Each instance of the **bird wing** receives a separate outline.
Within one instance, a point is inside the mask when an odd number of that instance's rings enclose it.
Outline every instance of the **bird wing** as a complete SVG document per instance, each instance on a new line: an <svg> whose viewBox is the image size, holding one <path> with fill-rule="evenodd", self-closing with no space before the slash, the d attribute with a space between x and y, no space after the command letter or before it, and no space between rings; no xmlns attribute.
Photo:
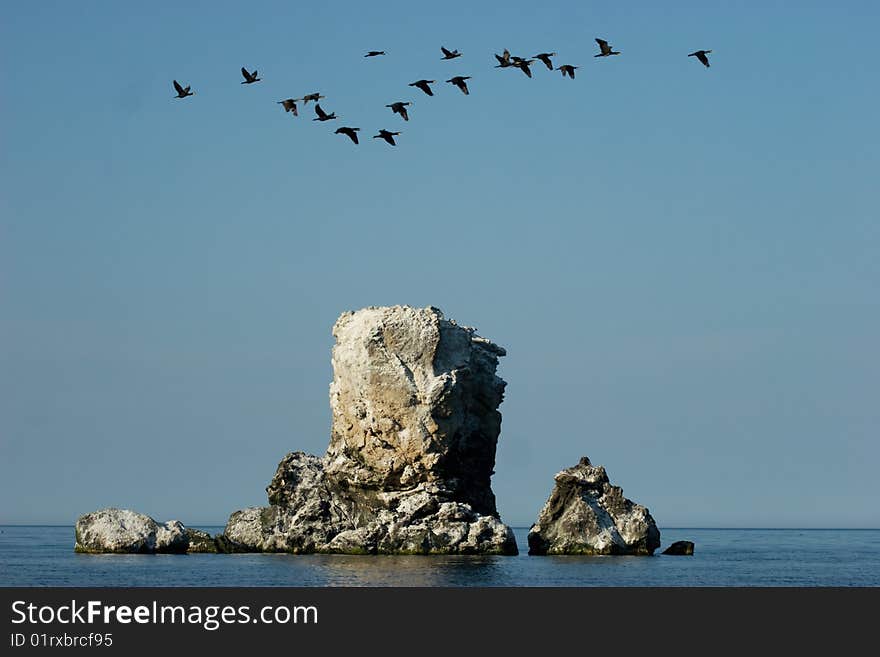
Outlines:
<svg viewBox="0 0 880 657"><path fill-rule="evenodd" d="M184 91L180 84L175 80L173 80L173 85L175 89L178 93L182 95Z"/></svg>
<svg viewBox="0 0 880 657"><path fill-rule="evenodd" d="M519 67L524 73L527 77L531 78L532 76L530 69L528 64L524 62L521 62L519 66Z"/></svg>
<svg viewBox="0 0 880 657"><path fill-rule="evenodd" d="M710 66L707 55L703 52L698 52L696 56L699 60L701 62L707 67L709 67Z"/></svg>
<svg viewBox="0 0 880 657"><path fill-rule="evenodd" d="M602 51L603 52L607 52L605 51L610 50L609 45L607 41L599 38L595 38L595 40L599 46Z"/></svg>
<svg viewBox="0 0 880 657"><path fill-rule="evenodd" d="M446 47L441 46L441 50L446 57L450 57L454 54L452 52L445 48Z"/></svg>
<svg viewBox="0 0 880 657"><path fill-rule="evenodd" d="M294 116L298 116L298 112L296 103L292 101L290 103L290 112L291 110Z"/></svg>
<svg viewBox="0 0 880 657"><path fill-rule="evenodd" d="M246 80L249 80L251 77L248 71L243 67L241 69L242 76L243 75Z"/></svg>
<svg viewBox="0 0 880 657"><path fill-rule="evenodd" d="M321 118L325 118L328 116L326 112L321 108L319 104L315 104L315 111L318 117Z"/></svg>
<svg viewBox="0 0 880 657"><path fill-rule="evenodd" d="M401 112L399 112L404 120L408 121L408 115L407 111L405 107L401 106L400 111Z"/></svg>

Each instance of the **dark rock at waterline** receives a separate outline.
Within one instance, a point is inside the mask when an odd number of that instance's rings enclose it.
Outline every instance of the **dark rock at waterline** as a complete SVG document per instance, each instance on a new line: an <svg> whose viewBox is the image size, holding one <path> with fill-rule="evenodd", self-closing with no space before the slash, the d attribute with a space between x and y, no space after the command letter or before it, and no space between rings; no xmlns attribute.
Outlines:
<svg viewBox="0 0 880 657"><path fill-rule="evenodd" d="M188 541L187 553L216 553L220 551L218 547L216 539L206 532L196 529L190 528L186 528L186 532Z"/></svg>
<svg viewBox="0 0 880 657"><path fill-rule="evenodd" d="M694 554L694 543L690 541L675 541L661 553L665 555L684 556L690 556Z"/></svg>
<svg viewBox="0 0 880 657"><path fill-rule="evenodd" d="M603 466L593 466L587 457L583 457L577 465L557 473L553 491L528 535L529 555L579 554L584 555L651 555L660 545L660 532L648 509L625 498L621 488L611 485Z"/></svg>

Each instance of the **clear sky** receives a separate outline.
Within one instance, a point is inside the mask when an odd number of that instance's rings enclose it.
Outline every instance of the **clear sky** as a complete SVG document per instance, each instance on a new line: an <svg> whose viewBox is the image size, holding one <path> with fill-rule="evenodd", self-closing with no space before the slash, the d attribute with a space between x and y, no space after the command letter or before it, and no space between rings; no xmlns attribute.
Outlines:
<svg viewBox="0 0 880 657"><path fill-rule="evenodd" d="M191 524L222 523L235 508L266 503L264 489L286 451L324 452L329 438L330 329L339 313L369 305L433 305L508 349L498 373L508 381L494 485L502 518L512 525L530 525L549 493L554 473L587 454L664 526L880 526L880 477L880 272L877 2L458 2L18 2L4 2L0 47L0 522L72 523L79 514L113 505ZM556 50L556 62L580 65L574 81L535 63L531 81L518 71L494 69L493 51L524 55ZM313 123L312 103L294 119L274 101L315 91L340 121ZM623 55L596 60L595 36L607 38ZM414 100L407 124L384 106L396 100ZM380 128L402 131L396 149L370 137ZM418 78L437 79L433 99L406 85ZM340 125L361 127L359 147L332 131ZM173 100L173 78L193 86L195 97ZM263 82L241 86L240 66L258 69ZM443 80L470 74L468 97ZM462 50L463 58L440 62L440 45ZM712 48L710 70L686 54ZM369 49L387 50L386 57L363 59Z"/></svg>

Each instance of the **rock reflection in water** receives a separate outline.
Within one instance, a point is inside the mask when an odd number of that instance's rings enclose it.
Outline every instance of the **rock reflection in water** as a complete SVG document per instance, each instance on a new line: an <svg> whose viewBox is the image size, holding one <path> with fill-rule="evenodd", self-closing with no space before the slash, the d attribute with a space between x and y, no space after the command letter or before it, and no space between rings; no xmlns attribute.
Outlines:
<svg viewBox="0 0 880 657"><path fill-rule="evenodd" d="M409 586L413 587L450 586L497 586L504 583L503 571L499 561L511 557L495 556L466 556L458 555L436 556L386 555L367 556L350 555L310 555L306 556L290 556L291 559L307 559L310 566L316 570L317 578L323 579L326 586Z"/></svg>

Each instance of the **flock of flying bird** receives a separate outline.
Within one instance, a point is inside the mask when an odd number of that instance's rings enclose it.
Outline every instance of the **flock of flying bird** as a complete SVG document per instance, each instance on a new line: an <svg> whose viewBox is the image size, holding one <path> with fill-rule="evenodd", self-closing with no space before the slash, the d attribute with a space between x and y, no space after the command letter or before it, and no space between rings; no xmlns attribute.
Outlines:
<svg viewBox="0 0 880 657"><path fill-rule="evenodd" d="M494 68L519 68L527 77L532 78L530 65L536 61L541 61L550 71L555 69L551 58L556 56L556 52L540 53L529 59L511 55L506 48L501 55L493 54L498 63ZM337 119L335 112L328 113L320 105L318 101L326 97L315 91L300 98L288 98L278 102L286 112L291 112L293 116L298 116L297 101L307 105L309 101L314 101L316 117L312 120L322 122ZM395 114L399 114L405 122L409 120L407 108L412 102L397 101L386 106ZM596 38L600 51L595 57L604 57L622 54L616 50L604 39ZM359 143L358 134L360 128L356 127L342 126L335 130L335 134L341 134L349 137L355 145ZM455 76L445 81L456 86L464 95L470 95L466 81L472 76ZM419 89L429 96L434 95L430 84L436 84L435 80L420 79L408 85ZM382 129L372 138L380 138L393 146L397 145L393 138L401 133ZM183 87L177 80L173 80L173 85L179 99L195 95L190 86ZM251 72L242 66L241 73L245 80L240 84L251 84L261 81L256 70ZM580 67L567 64L555 67L564 77L575 78L575 70ZM695 57L706 67L710 66L708 55L712 50L698 50L688 55ZM451 60L463 56L458 50L449 50L441 45L442 60ZM386 55L385 51L371 50L363 56L368 58Z"/></svg>

